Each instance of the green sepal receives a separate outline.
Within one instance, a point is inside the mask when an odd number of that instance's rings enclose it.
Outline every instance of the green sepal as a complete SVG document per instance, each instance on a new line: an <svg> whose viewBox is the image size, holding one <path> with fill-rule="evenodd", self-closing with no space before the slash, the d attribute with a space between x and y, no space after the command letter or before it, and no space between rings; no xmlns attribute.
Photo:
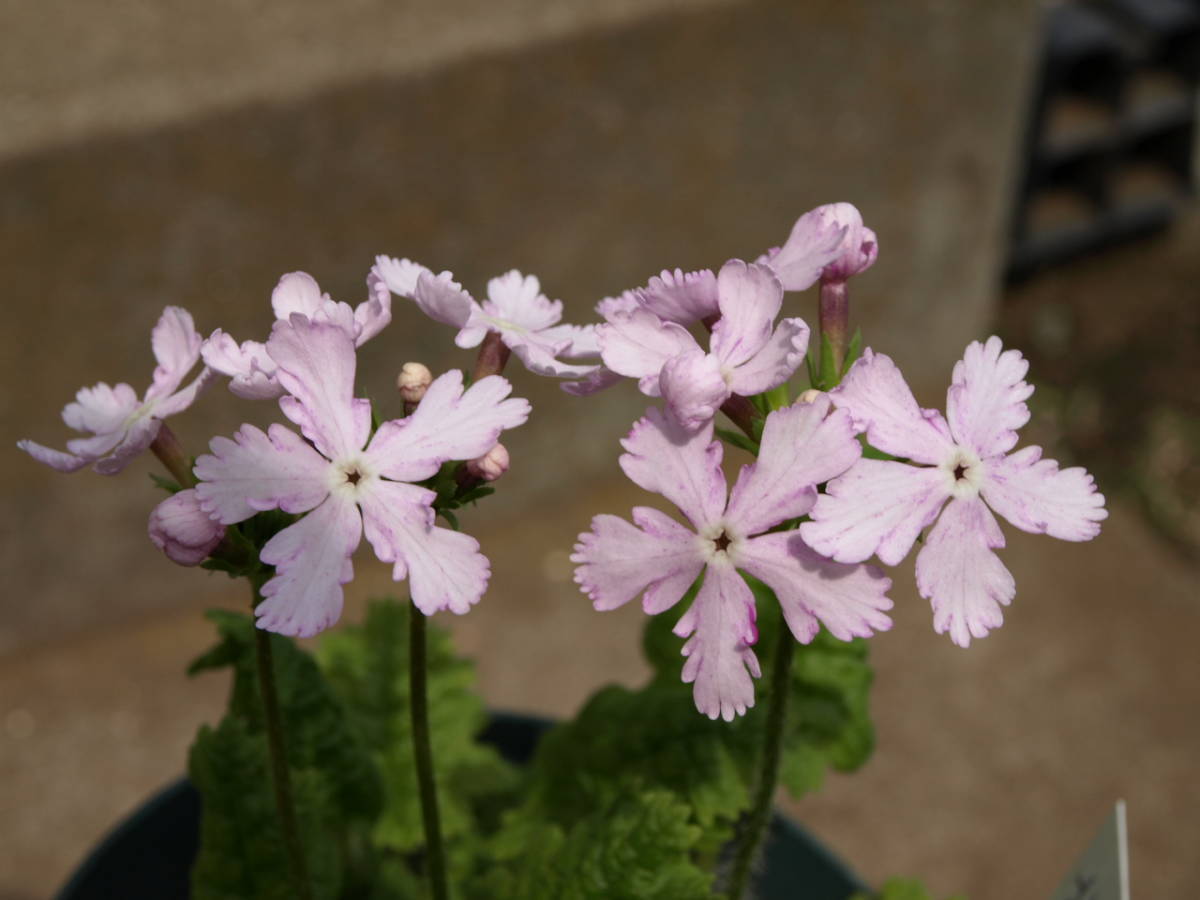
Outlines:
<svg viewBox="0 0 1200 900"><path fill-rule="evenodd" d="M182 487L172 479L167 478L150 471L148 475L150 479L156 486L172 495L181 491Z"/></svg>
<svg viewBox="0 0 1200 900"><path fill-rule="evenodd" d="M839 381L846 375L853 364L861 356L862 346L862 337L861 328L856 328L847 347L846 354L841 371L839 374Z"/></svg>
<svg viewBox="0 0 1200 900"><path fill-rule="evenodd" d="M755 456L759 453L759 444L740 431L718 427L714 428L716 435L727 443L742 449Z"/></svg>
<svg viewBox="0 0 1200 900"><path fill-rule="evenodd" d="M766 408L764 415L772 411L788 406L790 402L788 383L784 383L768 391L761 395L765 400Z"/></svg>
<svg viewBox="0 0 1200 900"><path fill-rule="evenodd" d="M825 391L829 390L836 385L840 374L835 363L834 348L827 335L822 334L820 344L820 382L817 386L819 390Z"/></svg>

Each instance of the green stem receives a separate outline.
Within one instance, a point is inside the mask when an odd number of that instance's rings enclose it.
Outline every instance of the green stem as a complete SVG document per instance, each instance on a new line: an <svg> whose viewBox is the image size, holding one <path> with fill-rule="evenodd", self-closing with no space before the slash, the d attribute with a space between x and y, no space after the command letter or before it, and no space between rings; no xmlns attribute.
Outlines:
<svg viewBox="0 0 1200 900"><path fill-rule="evenodd" d="M433 900L446 900L448 895L444 854L430 740L426 680L426 616L410 602L410 704L415 758L426 841L426 859Z"/></svg>
<svg viewBox="0 0 1200 900"><path fill-rule="evenodd" d="M774 657L762 761L754 803L745 820L734 862L727 897L731 900L742 900L748 886L752 869L769 824L777 782L786 714L790 669L795 643L793 636L784 622L779 622L779 636Z"/></svg>
<svg viewBox="0 0 1200 900"><path fill-rule="evenodd" d="M179 440L173 432L166 424L162 422L156 437L150 446L151 450L177 482L181 488L186 489L192 487L196 482L191 469L190 463Z"/></svg>
<svg viewBox="0 0 1200 900"><path fill-rule="evenodd" d="M311 900L312 895L303 846L299 835L291 789L282 718L280 710L270 641L271 635L263 629L255 628L255 642L259 677L277 810L285 847L290 863L293 888L299 900ZM261 602L261 587L265 580L265 576L251 576L254 606Z"/></svg>

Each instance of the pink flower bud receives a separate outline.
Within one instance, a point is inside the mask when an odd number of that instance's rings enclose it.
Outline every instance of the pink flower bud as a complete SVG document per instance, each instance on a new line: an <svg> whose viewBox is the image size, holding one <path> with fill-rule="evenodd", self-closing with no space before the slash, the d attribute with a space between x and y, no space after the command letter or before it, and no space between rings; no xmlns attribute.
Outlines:
<svg viewBox="0 0 1200 900"><path fill-rule="evenodd" d="M194 566L204 561L222 540L225 533L225 527L212 519L201 508L194 488L176 493L160 503L149 516L148 531L151 541L173 561L183 566Z"/></svg>
<svg viewBox="0 0 1200 900"><path fill-rule="evenodd" d="M416 362L408 362L403 365L397 379L397 388L403 400L407 403L420 403L433 379L431 371L423 364Z"/></svg>
<svg viewBox="0 0 1200 900"><path fill-rule="evenodd" d="M469 461L466 465L467 471L474 476L488 482L496 480L509 469L510 459L507 449L501 444L497 442L485 455Z"/></svg>

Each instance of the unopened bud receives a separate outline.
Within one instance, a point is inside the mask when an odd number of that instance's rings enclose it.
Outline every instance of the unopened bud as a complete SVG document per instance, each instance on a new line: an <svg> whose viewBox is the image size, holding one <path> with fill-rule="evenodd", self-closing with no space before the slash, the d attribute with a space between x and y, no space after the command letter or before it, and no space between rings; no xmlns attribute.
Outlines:
<svg viewBox="0 0 1200 900"><path fill-rule="evenodd" d="M220 543L225 533L225 527L212 519L200 507L194 488L178 492L160 503L151 513L148 525L149 538L173 561L183 566L195 566L204 561Z"/></svg>
<svg viewBox="0 0 1200 900"><path fill-rule="evenodd" d="M804 391L796 400L796 404L811 404L821 395L821 391L811 388Z"/></svg>
<svg viewBox="0 0 1200 900"><path fill-rule="evenodd" d="M424 365L418 362L407 362L402 367L397 379L397 388L403 400L407 403L416 404L423 398L433 379L431 371Z"/></svg>
<svg viewBox="0 0 1200 900"><path fill-rule="evenodd" d="M508 471L510 463L509 453L502 444L497 443L487 453L482 456L467 462L466 467L468 472L475 477L488 482L494 481Z"/></svg>

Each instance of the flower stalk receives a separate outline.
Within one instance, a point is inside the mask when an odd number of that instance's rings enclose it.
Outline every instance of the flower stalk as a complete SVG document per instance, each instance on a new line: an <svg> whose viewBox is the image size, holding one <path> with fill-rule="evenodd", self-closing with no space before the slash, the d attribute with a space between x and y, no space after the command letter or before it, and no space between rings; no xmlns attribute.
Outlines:
<svg viewBox="0 0 1200 900"><path fill-rule="evenodd" d="M426 616L410 602L410 653L410 706L415 758L426 843L425 861L433 900L446 900L448 893L444 852L442 842L436 784L434 777L428 711L426 676Z"/></svg>
<svg viewBox="0 0 1200 900"><path fill-rule="evenodd" d="M189 459L177 437L164 421L149 448L180 486L185 489L193 486L197 482L192 473Z"/></svg>
<svg viewBox="0 0 1200 900"><path fill-rule="evenodd" d="M823 279L820 285L819 314L819 325L822 344L828 341L832 354L833 371L821 373L823 381L830 387L836 385L845 364L849 335L849 305L847 280Z"/></svg>

